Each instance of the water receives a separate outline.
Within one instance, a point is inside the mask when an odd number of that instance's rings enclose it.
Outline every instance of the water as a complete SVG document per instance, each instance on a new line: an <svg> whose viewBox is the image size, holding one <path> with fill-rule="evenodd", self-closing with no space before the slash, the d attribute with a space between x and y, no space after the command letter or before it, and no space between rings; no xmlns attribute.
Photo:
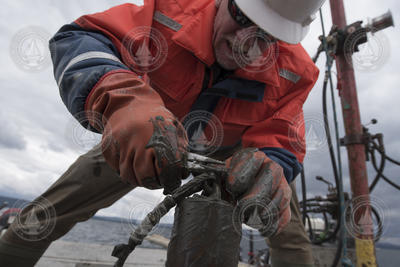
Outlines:
<svg viewBox="0 0 400 267"><path fill-rule="evenodd" d="M67 241L85 243L94 243L106 245L114 245L128 242L130 232L134 229L135 226L125 222L117 222L94 219L91 219L82 223L78 223L73 229L62 238L62 240ZM249 251L249 239L250 237L249 232L245 232L242 237L241 244L241 255L243 260L247 260L247 254ZM149 234L156 234L161 235L169 239L171 233L172 225L159 225ZM263 238L253 233L253 237L254 251L263 250L267 248L267 246ZM151 248L164 249L161 246L151 243L145 239L140 247L147 248Z"/></svg>
<svg viewBox="0 0 400 267"><path fill-rule="evenodd" d="M86 222L79 223L67 234L61 239L67 241L85 243L94 243L106 245L115 245L121 243L126 243L128 240L130 232L134 229L133 226L125 222L114 222L95 219L91 219ZM380 267L396 267L400 266L400 249L384 248L377 248L377 259ZM244 232L241 242L241 255L243 261L247 261L249 249L249 232ZM158 234L170 239L171 229L172 225L158 225L151 233ZM257 235L253 236L254 242L254 251L262 250L267 248L265 241ZM148 248L155 248L162 249L162 247L144 240L141 247Z"/></svg>

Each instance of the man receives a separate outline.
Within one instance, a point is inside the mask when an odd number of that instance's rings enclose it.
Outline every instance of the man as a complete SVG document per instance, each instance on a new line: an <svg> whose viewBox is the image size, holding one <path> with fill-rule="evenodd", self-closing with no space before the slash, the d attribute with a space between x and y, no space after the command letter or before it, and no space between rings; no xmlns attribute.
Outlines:
<svg viewBox="0 0 400 267"><path fill-rule="evenodd" d="M273 266L313 266L310 244L301 222L293 180L300 171L305 152L302 106L318 77L318 70L299 43L307 33L315 14L324 1L316 0L295 1L291 0L145 0L143 6L125 4L100 13L83 16L71 24L63 26L50 42L55 76L63 100L68 109L83 126L103 134L102 143L78 159L36 202L54 213L44 220L55 227L41 238L30 239L20 235L24 228L16 222L0 241L0 261L8 266L33 266L51 243L66 233L78 222L90 219L99 209L109 206L138 185L152 189L163 188L165 194L171 193L188 174L186 168L187 151L206 152L210 156L225 160L229 171L224 187L230 197L238 201L239 206L250 201L273 205L275 214L273 224L268 226L264 209L257 210L260 232L269 239ZM220 143L205 144L199 151L192 142L193 130L185 131L185 116L201 111L209 121L219 120L223 126L223 136ZM43 218L36 209L30 209L20 214L18 222L26 222L30 218ZM197 129L208 137L221 134L213 131L211 126L197 123ZM246 223L251 223L249 218L245 218Z"/></svg>

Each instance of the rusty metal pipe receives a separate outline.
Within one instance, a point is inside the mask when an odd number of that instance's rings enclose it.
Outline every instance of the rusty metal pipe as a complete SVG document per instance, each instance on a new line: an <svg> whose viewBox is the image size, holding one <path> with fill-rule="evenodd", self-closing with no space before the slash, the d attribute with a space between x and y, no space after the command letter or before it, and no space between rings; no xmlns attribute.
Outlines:
<svg viewBox="0 0 400 267"><path fill-rule="evenodd" d="M342 54L338 54L336 60L337 68L342 88L340 93L343 117L346 135L347 137L362 136L363 132L361 122L353 65L348 55ZM365 147L362 143L347 144L347 149L349 161L349 167L351 183L351 187L353 199L358 199L362 196L364 200L369 197L369 193L366 164ZM377 266L376 262L375 249L373 239L373 225L365 224L360 224L362 231L356 236L357 266ZM330 4L332 16L332 22L343 30L347 25L343 0L330 0ZM355 221L359 222L362 216L369 221L372 221L369 205L365 205L359 209L355 215ZM354 207L358 203L353 203Z"/></svg>

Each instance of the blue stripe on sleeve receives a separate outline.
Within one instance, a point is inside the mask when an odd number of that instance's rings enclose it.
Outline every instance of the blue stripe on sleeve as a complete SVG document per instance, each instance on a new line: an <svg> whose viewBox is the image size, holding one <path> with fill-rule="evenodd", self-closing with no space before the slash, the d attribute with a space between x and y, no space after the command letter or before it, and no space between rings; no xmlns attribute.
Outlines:
<svg viewBox="0 0 400 267"><path fill-rule="evenodd" d="M283 169L285 177L288 183L291 183L296 177L299 174L303 167L302 166L298 161L294 154L282 148L268 147L264 148L261 148L260 151L264 152L269 158L279 164Z"/></svg>
<svg viewBox="0 0 400 267"><path fill-rule="evenodd" d="M85 30L80 27L77 24L73 23L62 27L49 42L49 46L51 53L54 69L54 76L59 85L59 89L62 100L71 114L81 122L82 126L88 127L87 121L82 119L81 115L84 110L86 99L94 85L98 82L103 75L113 70L123 69L127 70L128 68L120 62L120 56L118 51L111 41L102 34Z"/></svg>

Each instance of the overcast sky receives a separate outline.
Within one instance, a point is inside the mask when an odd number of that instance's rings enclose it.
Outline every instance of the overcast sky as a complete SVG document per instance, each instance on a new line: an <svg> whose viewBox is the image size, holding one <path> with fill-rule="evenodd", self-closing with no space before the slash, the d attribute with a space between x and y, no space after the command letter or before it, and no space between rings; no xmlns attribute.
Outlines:
<svg viewBox="0 0 400 267"><path fill-rule="evenodd" d="M61 26L72 21L83 14L97 12L127 1L105 0L66 1L48 0L20 0L18 1L3 1L0 13L0 60L2 68L0 75L1 90L0 105L0 195L32 199L40 194L58 178L87 147L79 147L70 137L73 129L77 129L76 124L64 106L59 96L58 89L53 77L51 64L48 60L47 41ZM399 123L400 106L399 102L400 96L398 72L400 68L400 41L399 28L388 28L383 33L373 36L373 41L368 45L363 46L357 58L356 76L361 114L363 124L367 123L373 118L378 119L378 124L369 126L371 133L384 133L387 154L400 160ZM304 107L307 130L307 142L311 148L305 160L305 166L309 196L326 194L326 186L314 179L315 175L320 175L333 182L327 148L323 144L321 123L322 101L322 73L317 84L311 93ZM395 0L353 0L345 2L348 23L378 16L390 9L393 13L395 24L400 22L400 3ZM387 232L383 239L390 242L389 236L400 238L400 232L395 230L400 223L399 192L382 181L376 187L373 196L384 202L387 207L383 212L387 215L384 220ZM153 205L162 199L161 190L152 191L143 189L136 189L110 208L100 211L98 215L117 216L124 216L137 205ZM317 38L322 32L319 17L313 24L310 33L302 43L312 57L320 43ZM399 169L388 162L385 173L400 185ZM346 150L342 148L343 169L345 188L349 192L348 168ZM326 30L329 31L331 24L328 2L323 9ZM341 109L337 91L335 91L341 138L343 134ZM46 57L43 59L27 58L22 55L29 50ZM317 63L323 74L326 56L322 55ZM369 181L375 176L375 172L369 167ZM370 67L371 58L377 62ZM131 1L136 4L141 1Z"/></svg>

